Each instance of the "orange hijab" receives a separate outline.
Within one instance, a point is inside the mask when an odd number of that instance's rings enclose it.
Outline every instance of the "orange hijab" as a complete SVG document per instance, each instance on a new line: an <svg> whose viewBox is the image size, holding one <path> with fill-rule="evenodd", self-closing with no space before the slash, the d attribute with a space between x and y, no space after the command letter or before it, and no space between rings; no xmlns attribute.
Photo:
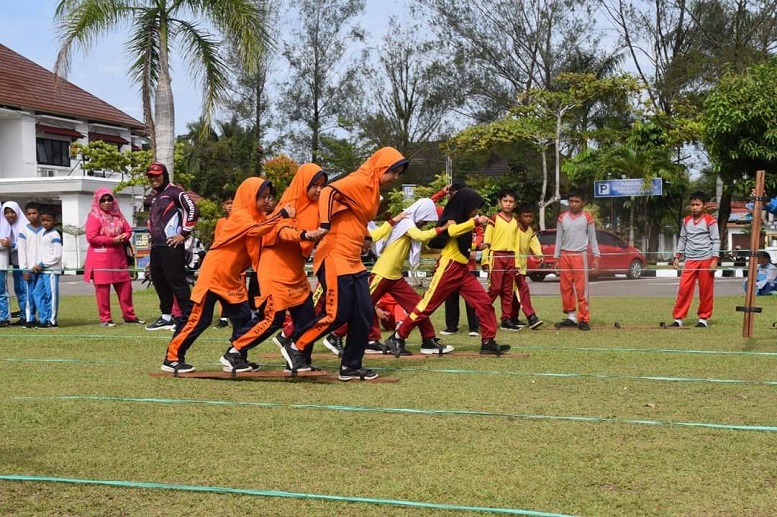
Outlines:
<svg viewBox="0 0 777 517"><path fill-rule="evenodd" d="M364 219L365 225L376 216L380 200L380 179L387 170L401 169L402 173L409 165L409 161L398 151L391 147L384 147L377 151L354 172L330 184L331 188L338 192L346 199L342 200L351 207L354 212Z"/></svg>
<svg viewBox="0 0 777 517"><path fill-rule="evenodd" d="M266 188L271 187L272 183L258 177L248 177L237 189L233 203L233 209L213 243L210 249L217 249L241 237L246 233L255 228L266 219L266 215L255 208L257 195Z"/></svg>
<svg viewBox="0 0 777 517"><path fill-rule="evenodd" d="M317 229L319 224L318 202L310 200L307 193L312 184L316 182L322 175L326 185L327 175L320 166L313 163L305 163L300 166L290 184L283 194L277 205L278 210L291 205L296 209L296 216L292 219L285 221L281 224L293 226L301 230L311 231ZM309 257L315 244L314 242L300 241L300 247L304 256ZM277 231L265 238L265 246L271 246L277 244Z"/></svg>

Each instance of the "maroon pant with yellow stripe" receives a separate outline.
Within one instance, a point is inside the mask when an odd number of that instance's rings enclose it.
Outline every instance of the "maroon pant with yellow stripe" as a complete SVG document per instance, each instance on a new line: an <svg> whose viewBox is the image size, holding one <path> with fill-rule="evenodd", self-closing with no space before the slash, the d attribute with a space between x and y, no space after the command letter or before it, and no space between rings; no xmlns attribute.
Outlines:
<svg viewBox="0 0 777 517"><path fill-rule="evenodd" d="M442 304L451 293L457 290L467 303L474 308L481 325L481 335L483 342L495 338L497 327L495 311L486 291L478 279L471 274L467 264L462 264L449 259L440 259L433 275L427 291L417 306L410 311L408 316L397 330L398 336L403 339L407 337L414 326L428 320L433 312Z"/></svg>

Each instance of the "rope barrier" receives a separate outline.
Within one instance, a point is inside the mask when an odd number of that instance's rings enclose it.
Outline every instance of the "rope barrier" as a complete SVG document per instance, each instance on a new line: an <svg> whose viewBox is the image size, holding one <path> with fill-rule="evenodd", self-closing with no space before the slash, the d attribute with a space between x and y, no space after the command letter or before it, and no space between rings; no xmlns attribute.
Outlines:
<svg viewBox="0 0 777 517"><path fill-rule="evenodd" d="M663 421L657 420L625 419L606 417L566 415L548 415L509 413L487 411L381 407L313 404L294 404L278 402L250 402L185 399L169 399L99 396L43 396L11 397L15 400L49 400L119 402L132 403L208 405L234 407L275 408L336 411L366 413L415 414L413 415L482 417L542 421L553 421L639 425L705 428L711 429L762 432L777 432L777 426L769 426L699 422Z"/></svg>
<svg viewBox="0 0 777 517"><path fill-rule="evenodd" d="M242 495L291 499L320 500L332 502L360 503L444 510L516 515L539 517L571 517L566 514L551 513L539 511L493 507L481 507L391 499L332 495L324 494L291 492L272 490L258 490L211 486L186 485L114 480L103 480L22 475L0 475L0 480L27 482L37 482L60 483L83 485L97 485L127 488L156 489Z"/></svg>

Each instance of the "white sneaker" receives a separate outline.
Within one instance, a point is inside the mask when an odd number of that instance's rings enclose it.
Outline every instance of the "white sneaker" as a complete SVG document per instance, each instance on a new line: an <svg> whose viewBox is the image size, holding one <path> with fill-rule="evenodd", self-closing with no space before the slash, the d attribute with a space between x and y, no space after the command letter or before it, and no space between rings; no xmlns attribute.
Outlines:
<svg viewBox="0 0 777 517"><path fill-rule="evenodd" d="M469 337L479 337L479 332L474 331L470 331L468 334Z"/></svg>

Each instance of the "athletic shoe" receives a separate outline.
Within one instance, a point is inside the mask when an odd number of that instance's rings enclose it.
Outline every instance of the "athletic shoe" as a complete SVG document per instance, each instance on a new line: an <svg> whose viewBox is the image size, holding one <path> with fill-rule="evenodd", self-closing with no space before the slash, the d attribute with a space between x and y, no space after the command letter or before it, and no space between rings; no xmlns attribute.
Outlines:
<svg viewBox="0 0 777 517"><path fill-rule="evenodd" d="M532 314L532 315L528 317L528 323L529 327L531 330L535 330L541 326L544 322L537 317L536 314Z"/></svg>
<svg viewBox="0 0 777 517"><path fill-rule="evenodd" d="M195 367L182 361L174 361L164 360L161 370L166 372L179 373L187 373L195 371L196 369Z"/></svg>
<svg viewBox="0 0 777 517"><path fill-rule="evenodd" d="M15 318L21 318L21 311L14 311L12 312L11 312L10 316L12 319Z"/></svg>
<svg viewBox="0 0 777 517"><path fill-rule="evenodd" d="M142 325L146 323L145 320L137 319L139 318L135 318L131 320L124 320L126 324L131 324Z"/></svg>
<svg viewBox="0 0 777 517"><path fill-rule="evenodd" d="M524 327L519 327L514 324L511 320L502 320L501 325L501 329L505 330L514 331L516 332L521 330Z"/></svg>
<svg viewBox="0 0 777 517"><path fill-rule="evenodd" d="M220 318L217 323L213 328L216 329L220 329L225 328L229 326L229 322L227 318Z"/></svg>
<svg viewBox="0 0 777 517"><path fill-rule="evenodd" d="M441 329L440 334L445 335L453 335L458 333L460 329L456 328L446 328L442 330Z"/></svg>
<svg viewBox="0 0 777 517"><path fill-rule="evenodd" d="M12 323L10 324L13 326L24 326L26 322L25 320L20 318Z"/></svg>
<svg viewBox="0 0 777 517"><path fill-rule="evenodd" d="M382 354L384 350L384 344L379 341L369 341L365 349L365 354Z"/></svg>
<svg viewBox="0 0 777 517"><path fill-rule="evenodd" d="M230 372L245 372L252 371L252 368L241 355L240 353L231 353L227 352L219 360L223 367L223 371Z"/></svg>
<svg viewBox="0 0 777 517"><path fill-rule="evenodd" d="M36 328L38 323L34 320L30 321L25 321L22 323L22 327L25 328Z"/></svg>
<svg viewBox="0 0 777 517"><path fill-rule="evenodd" d="M449 345L443 345L440 339L435 337L436 338L431 338L423 339L420 350L421 354L429 355L440 354L440 353L445 354L452 352L454 349L454 347Z"/></svg>
<svg viewBox="0 0 777 517"><path fill-rule="evenodd" d="M363 368L357 369L349 368L341 369L338 377L340 381L361 380L372 380L378 377L377 373L369 369Z"/></svg>
<svg viewBox="0 0 777 517"><path fill-rule="evenodd" d="M707 328L708 326L708 324L702 321L698 321L695 325L696 328Z"/></svg>
<svg viewBox="0 0 777 517"><path fill-rule="evenodd" d="M58 325L54 323L48 322L40 322L36 324L34 328L39 329L43 329L58 328Z"/></svg>
<svg viewBox="0 0 777 517"><path fill-rule="evenodd" d="M170 320L166 320L161 317L153 323L150 324L145 327L146 330L153 331L166 329L169 330L174 330L176 326L176 322L172 319Z"/></svg>
<svg viewBox="0 0 777 517"><path fill-rule="evenodd" d="M479 337L479 331L475 330L471 330L468 332L468 336L471 337Z"/></svg>
<svg viewBox="0 0 777 517"><path fill-rule="evenodd" d="M592 329L591 328L588 322L584 321L582 321L578 323L578 329L582 331L589 331Z"/></svg>
<svg viewBox="0 0 777 517"><path fill-rule="evenodd" d="M682 327L682 323L678 321L675 321L668 325L668 326L673 328Z"/></svg>
<svg viewBox="0 0 777 517"><path fill-rule="evenodd" d="M111 320L107 320L109 321L102 322L101 321L100 326L105 327L114 327L117 325Z"/></svg>
<svg viewBox="0 0 777 517"><path fill-rule="evenodd" d="M523 328L529 325L518 318L512 318L510 321L512 325L518 328Z"/></svg>
<svg viewBox="0 0 777 517"><path fill-rule="evenodd" d="M405 340L398 337L397 338L395 333L392 333L390 337L386 340L385 344L388 352L396 356L396 357L403 356L409 356L413 354L405 348Z"/></svg>
<svg viewBox="0 0 777 517"><path fill-rule="evenodd" d="M571 328L576 327L578 326L577 322L574 321L568 318L567 318L555 324L556 329L557 328Z"/></svg>
<svg viewBox="0 0 777 517"><path fill-rule="evenodd" d="M325 347L331 351L331 352L339 357L342 357L343 351L343 338L334 334L335 333L331 333L322 340Z"/></svg>
<svg viewBox="0 0 777 517"><path fill-rule="evenodd" d="M261 365L258 365L260 364L254 362L248 361L248 353L245 349L244 350L240 352L240 354L244 362L245 362L251 367L251 371L255 372L261 370Z"/></svg>
<svg viewBox="0 0 777 517"><path fill-rule="evenodd" d="M490 340L483 342L479 353L482 355L500 355L510 350L512 346L508 345L500 345L496 343L494 339L490 339Z"/></svg>
<svg viewBox="0 0 777 517"><path fill-rule="evenodd" d="M281 331L272 338L273 342L281 349L285 346L287 346L291 344L291 339L284 336L283 335L282 331Z"/></svg>
<svg viewBox="0 0 777 517"><path fill-rule="evenodd" d="M2 320L4 321L0 321L0 328L2 328L10 326L10 321L6 320Z"/></svg>
<svg viewBox="0 0 777 517"><path fill-rule="evenodd" d="M291 339L289 342L281 347L281 354L285 360L290 370L299 372L306 371L310 371L311 367L307 364L303 353L292 346Z"/></svg>

